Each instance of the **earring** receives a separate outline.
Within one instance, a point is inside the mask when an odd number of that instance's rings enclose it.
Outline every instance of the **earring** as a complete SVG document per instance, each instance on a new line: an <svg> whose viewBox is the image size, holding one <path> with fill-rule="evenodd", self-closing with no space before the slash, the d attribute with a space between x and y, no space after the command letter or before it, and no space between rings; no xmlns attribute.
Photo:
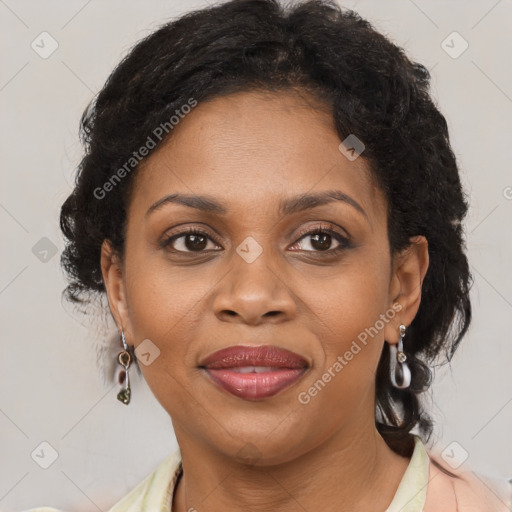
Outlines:
<svg viewBox="0 0 512 512"><path fill-rule="evenodd" d="M128 369L131 363L131 357L128 346L126 342L123 329L121 333L122 342L124 350L119 353L117 358L120 365L123 366L123 370L120 371L119 378L119 382L121 385L125 381L125 388L120 391L117 395L117 398L126 405L130 404L131 394Z"/></svg>
<svg viewBox="0 0 512 512"><path fill-rule="evenodd" d="M403 338L405 335L406 326L402 324L399 328L400 339L398 343L398 352L397 347L393 344L390 344L390 375L392 384L397 388L402 389L409 387L411 380L411 372L406 362L407 357L403 350Z"/></svg>

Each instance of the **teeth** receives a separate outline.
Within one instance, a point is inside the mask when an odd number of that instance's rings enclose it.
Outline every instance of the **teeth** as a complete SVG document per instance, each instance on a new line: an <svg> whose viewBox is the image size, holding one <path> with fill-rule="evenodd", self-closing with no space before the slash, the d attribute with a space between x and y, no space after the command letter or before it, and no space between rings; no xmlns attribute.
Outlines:
<svg viewBox="0 0 512 512"><path fill-rule="evenodd" d="M261 373L275 371L279 369L277 368L272 367L254 366L247 366L245 367L241 367L233 368L233 371L240 373Z"/></svg>

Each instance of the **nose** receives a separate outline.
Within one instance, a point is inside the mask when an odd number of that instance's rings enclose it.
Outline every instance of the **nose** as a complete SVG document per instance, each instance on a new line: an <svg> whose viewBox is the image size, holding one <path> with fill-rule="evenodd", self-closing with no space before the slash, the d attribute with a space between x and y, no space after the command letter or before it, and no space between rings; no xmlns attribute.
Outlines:
<svg viewBox="0 0 512 512"><path fill-rule="evenodd" d="M248 263L235 254L235 261L221 283L213 300L214 313L222 321L258 325L264 323L279 323L293 318L296 314L296 304L292 290L291 283L287 283L283 273L278 272L275 265L270 266L264 251L255 261Z"/></svg>

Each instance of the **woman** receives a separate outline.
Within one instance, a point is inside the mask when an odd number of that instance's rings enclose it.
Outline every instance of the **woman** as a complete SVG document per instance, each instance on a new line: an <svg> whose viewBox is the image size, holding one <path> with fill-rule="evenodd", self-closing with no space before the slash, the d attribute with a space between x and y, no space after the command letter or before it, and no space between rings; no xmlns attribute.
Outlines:
<svg viewBox="0 0 512 512"><path fill-rule="evenodd" d="M61 226L68 243L61 261L71 280L65 294L72 301L86 302L95 294L105 294L120 334L120 401L130 405L129 370L137 367L172 420L179 448L113 508L110 512L159 511L383 511L392 512L509 511L511 495L469 472L462 472L425 450L434 425L419 400L432 381L429 367L443 352L452 357L471 322L470 279L461 223L468 209L445 121L429 96L429 73L356 14L321 0L283 6L272 0L235 0L188 14L160 28L137 45L112 74L94 103L83 113L82 128L86 150L73 191L61 209Z"/></svg>

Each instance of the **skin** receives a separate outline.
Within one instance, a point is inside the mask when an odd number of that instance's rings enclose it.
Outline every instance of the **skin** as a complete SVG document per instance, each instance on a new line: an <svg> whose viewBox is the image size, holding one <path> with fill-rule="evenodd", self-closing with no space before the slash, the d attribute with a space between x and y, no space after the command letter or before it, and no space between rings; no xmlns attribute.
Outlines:
<svg viewBox="0 0 512 512"><path fill-rule="evenodd" d="M102 247L101 264L111 311L119 329L123 329L128 343L137 346L147 338L160 349L160 355L148 366L140 364L146 382L171 418L185 468L175 493L172 511L254 511L338 510L384 511L390 503L410 460L393 453L375 427L375 374L384 342L399 343L398 325L410 325L417 312L429 257L426 238L414 237L409 248L391 259L387 236L386 199L372 181L368 165L362 156L351 162L338 149L340 142L329 113L305 94L242 92L201 103L176 126L170 139L156 148L138 169L129 205L125 256L122 261L105 240ZM198 366L202 359L220 349L237 344L252 345L272 344L294 351L311 363L307 372L296 384L272 397L257 401L242 400L218 388ZM345 367L305 406L298 401L298 393L308 390L351 345L358 335L391 309L394 303L402 307ZM337 201L283 217L278 210L279 201L289 196L338 189L360 204L366 216L348 203ZM180 204L168 203L145 216L151 205L170 193L210 195L227 207L228 214L205 212ZM323 246L301 233L330 223L341 236L349 235L353 245L336 255L325 254L341 244L334 237ZM197 252L186 235L164 249L158 242L191 226L206 230L211 239ZM256 260L248 264L235 250L250 235L264 250ZM243 457L252 452L253 460Z"/></svg>

